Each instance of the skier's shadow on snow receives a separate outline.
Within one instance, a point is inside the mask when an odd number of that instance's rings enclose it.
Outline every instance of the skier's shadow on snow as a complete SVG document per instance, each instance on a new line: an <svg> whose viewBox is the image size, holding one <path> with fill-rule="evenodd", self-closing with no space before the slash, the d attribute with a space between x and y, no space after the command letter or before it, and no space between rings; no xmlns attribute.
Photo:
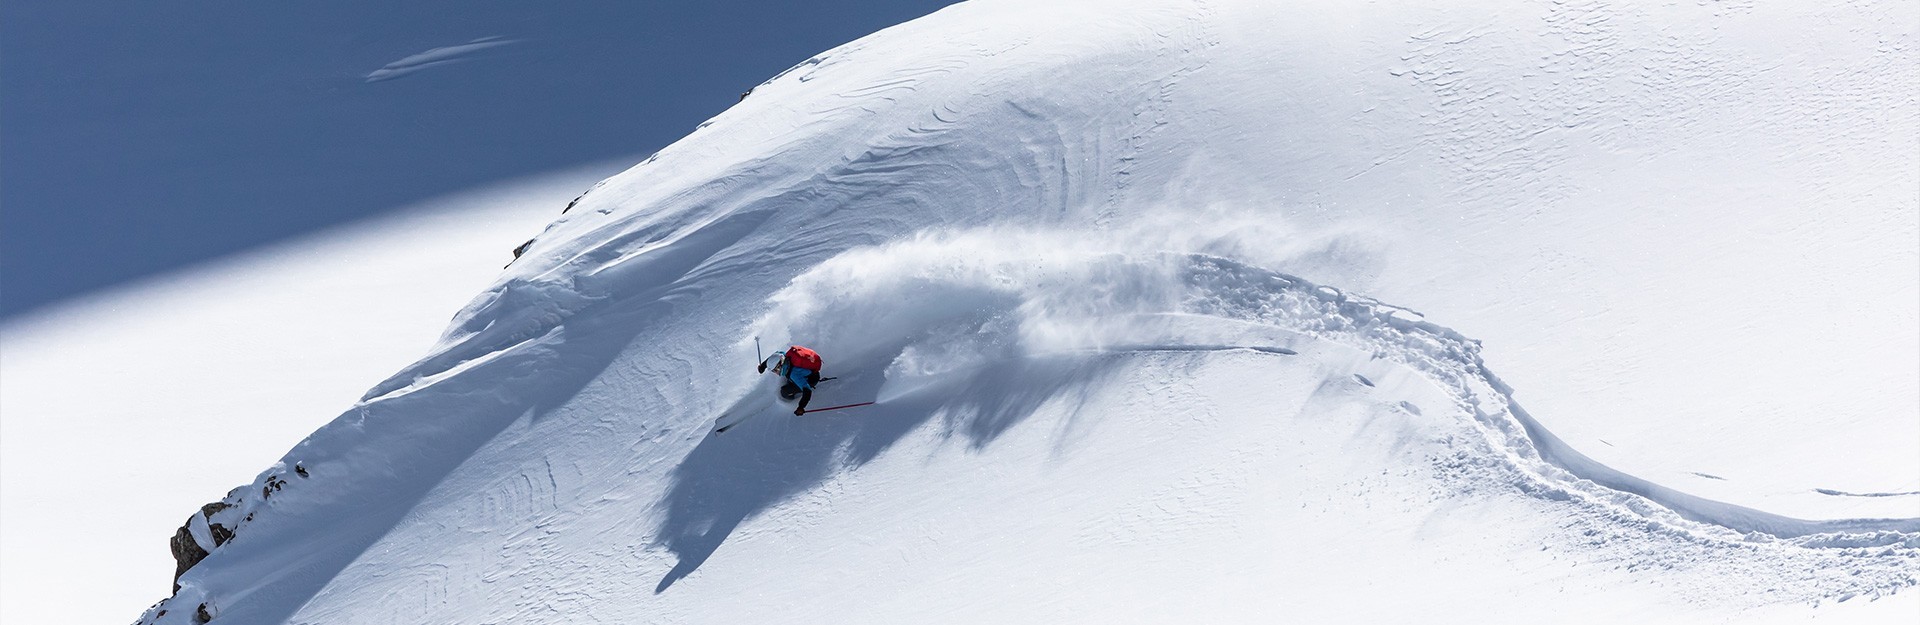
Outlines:
<svg viewBox="0 0 1920 625"><path fill-rule="evenodd" d="M1057 397L1078 405L1085 402L1091 387L1117 370L1120 357L1079 355L1020 360L983 370L873 406L794 417L789 404L778 404L722 435L706 437L674 471L656 544L678 555L679 561L659 582L654 592L661 593L700 567L744 521L843 472L864 466L912 431L937 418L942 436L961 439L974 449L983 448ZM834 404L874 399L881 382L878 368L846 374L846 384L833 389ZM814 407L822 407L822 397L816 397Z"/></svg>

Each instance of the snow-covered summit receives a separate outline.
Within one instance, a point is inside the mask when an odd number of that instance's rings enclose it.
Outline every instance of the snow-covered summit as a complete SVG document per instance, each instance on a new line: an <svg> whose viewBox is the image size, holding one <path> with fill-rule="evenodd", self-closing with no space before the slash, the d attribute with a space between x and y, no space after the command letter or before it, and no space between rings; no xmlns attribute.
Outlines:
<svg viewBox="0 0 1920 625"><path fill-rule="evenodd" d="M1499 2L1473 8L1238 1L967 2L805 60L671 147L591 189L457 318L439 345L201 518L212 550L143 621L320 622L1066 621L1467 619L1793 619L1816 613L1872 619L1910 614L1920 538L1920 246L1913 6L1889 1L1836 7ZM815 347L833 376L817 403L879 401L874 407L795 417L769 405L753 367L754 337ZM755 418L718 437L715 418L747 409Z"/></svg>

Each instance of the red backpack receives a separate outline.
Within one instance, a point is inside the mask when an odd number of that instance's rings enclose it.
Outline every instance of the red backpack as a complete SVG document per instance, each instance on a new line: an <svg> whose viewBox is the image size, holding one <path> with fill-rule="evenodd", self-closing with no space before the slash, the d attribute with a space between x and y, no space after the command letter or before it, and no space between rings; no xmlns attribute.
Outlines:
<svg viewBox="0 0 1920 625"><path fill-rule="evenodd" d="M810 349L796 345L789 348L786 355L787 360L790 366L813 370L817 372L821 371L822 362L821 358L817 353Z"/></svg>

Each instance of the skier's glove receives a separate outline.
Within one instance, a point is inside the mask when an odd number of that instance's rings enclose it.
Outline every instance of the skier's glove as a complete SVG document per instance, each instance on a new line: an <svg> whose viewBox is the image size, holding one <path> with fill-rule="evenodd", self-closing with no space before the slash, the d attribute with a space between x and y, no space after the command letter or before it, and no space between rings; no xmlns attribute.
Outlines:
<svg viewBox="0 0 1920 625"><path fill-rule="evenodd" d="M764 361L759 363L757 369L758 373L763 374L766 370L766 365Z"/></svg>
<svg viewBox="0 0 1920 625"><path fill-rule="evenodd" d="M805 409L797 407L794 412L794 416L801 416L805 414Z"/></svg>

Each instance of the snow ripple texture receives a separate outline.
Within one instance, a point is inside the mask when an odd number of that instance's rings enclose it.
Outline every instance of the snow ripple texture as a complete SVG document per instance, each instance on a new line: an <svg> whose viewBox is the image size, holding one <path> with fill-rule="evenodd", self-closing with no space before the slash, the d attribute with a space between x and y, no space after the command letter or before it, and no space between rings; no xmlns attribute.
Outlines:
<svg viewBox="0 0 1920 625"><path fill-rule="evenodd" d="M1531 584L1513 593L1469 586L1423 600L1501 606L1508 622L1560 617L1560 600L1604 610L1631 596L1651 607L1613 617L1734 620L1760 609L1910 597L1920 552L1920 520L1904 514L1804 517L1706 497L1594 460L1548 430L1494 371L1542 385L1557 379L1482 352L1567 329L1570 345L1685 343L1681 354L1746 349L1752 329L1805 334L1793 343L1847 346L1839 358L1876 358L1888 389L1912 388L1897 341L1912 333L1914 203L1916 172L1912 4L1860 2L1838 7L1498 2L1472 9L1409 6L1358 13L1339 3L1142 0L1121 2L967 2L804 60L655 156L589 190L451 324L441 343L226 499L238 528L142 622L483 622L838 620L1060 621L1149 619L1240 620L1281 609L1310 622L1377 608L1363 581L1404 574L1401 594L1458 581L1455 570ZM774 408L751 369L752 337L805 343L825 353L836 396L877 406L797 420ZM1744 44L1784 23L1798 36L1846 43L1763 54ZM1264 541L1288 541L1258 577L1222 563ZM1836 300L1880 311L1839 324L1806 324ZM1848 502L1899 509L1909 488L1829 486L1895 495ZM714 419L745 410L757 418L716 438ZM1517 561L1569 571L1513 574ZM1821 253L1780 252L1783 235ZM1679 411L1687 395L1646 391ZM1186 601L1140 613L1130 601Z"/></svg>
<svg viewBox="0 0 1920 625"><path fill-rule="evenodd" d="M1697 497L1614 470L1575 451L1528 415L1480 356L1480 344L1413 311L1216 255L1167 253L1143 258L1097 250L1126 246L1120 241L1087 241L1083 235L995 232L929 237L876 250L857 250L823 264L774 297L777 312L757 325L762 334L821 337L858 355L871 351L894 354L888 380L915 389L915 380L1065 353L1216 352L1237 350L1286 358L1311 340L1343 344L1417 375L1452 399L1453 409L1432 417L1457 416L1463 420L1443 432L1449 454L1426 458L1451 487L1465 491L1506 486L1568 507L1596 545L1616 541L1639 542L1640 566L1676 567L1715 550L1746 552L1774 575L1817 577L1820 570L1847 569L1842 587L1818 591L1844 597L1889 593L1916 584L1913 569L1920 560L1920 518L1801 520ZM887 301L909 292L937 307L903 309ZM882 398L906 393L881 389ZM1244 342L1250 335L1274 342Z"/></svg>

